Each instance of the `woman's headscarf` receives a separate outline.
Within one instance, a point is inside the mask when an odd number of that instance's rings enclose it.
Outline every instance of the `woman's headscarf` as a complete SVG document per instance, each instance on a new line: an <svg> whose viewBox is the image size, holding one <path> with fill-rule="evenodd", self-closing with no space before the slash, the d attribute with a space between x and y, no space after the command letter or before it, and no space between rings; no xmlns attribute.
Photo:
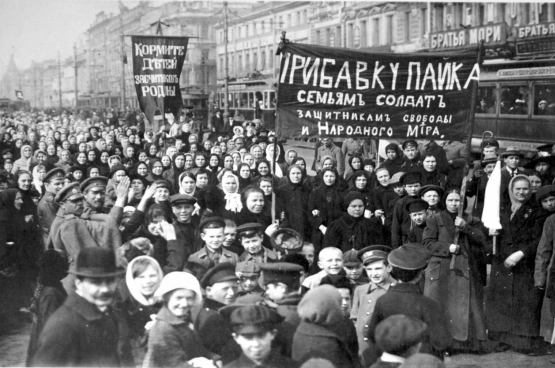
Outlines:
<svg viewBox="0 0 555 368"><path fill-rule="evenodd" d="M222 161L218 155L216 154L211 154L208 160L208 168L211 170L214 175L218 173L221 167L223 167L222 162ZM211 165L211 163L212 157L217 157L215 158L219 161L218 162L215 166Z"/></svg>
<svg viewBox="0 0 555 368"><path fill-rule="evenodd" d="M126 272L126 283L131 295L137 301L142 305L147 306L151 305L156 301L153 299L149 300L141 293L133 275L133 267L137 262L146 261L152 266L158 275L159 280L156 286L155 292L159 288L163 278L163 272L158 262L154 258L147 256L138 256L131 261L127 267Z"/></svg>
<svg viewBox="0 0 555 368"><path fill-rule="evenodd" d="M39 178L38 172L41 168L42 169L46 170L46 167L43 165L37 165L33 168L32 173L32 182L36 190L42 195L42 191L43 183Z"/></svg>
<svg viewBox="0 0 555 368"><path fill-rule="evenodd" d="M256 175L260 177L271 177L271 167L268 161L264 159L263 159L256 163ZM266 175L262 175L259 170L259 166L263 163L264 163L267 165L268 169L268 174Z"/></svg>
<svg viewBox="0 0 555 368"><path fill-rule="evenodd" d="M185 289L193 291L195 294L195 307L199 308L198 307L202 305L202 294L199 282L197 278L191 274L187 272L171 272L164 277L160 286L155 293L156 297L161 299L163 295L174 290L181 289Z"/></svg>
<svg viewBox="0 0 555 368"><path fill-rule="evenodd" d="M194 187L196 190L196 177L193 173L187 172L183 172L179 177L179 193L181 194L185 194L192 195L192 193L186 193L182 185L182 182L185 177L190 177L195 182ZM193 192L194 194L194 189Z"/></svg>
<svg viewBox="0 0 555 368"><path fill-rule="evenodd" d="M158 147L156 144L152 143L149 143L145 144L145 151L148 157L151 159L157 158L158 151ZM152 155L150 152L150 148L153 146L156 147L156 153Z"/></svg>
<svg viewBox="0 0 555 368"><path fill-rule="evenodd" d="M222 190L224 193L226 202L225 209L233 212L238 213L242 210L243 206L241 202L241 196L239 193L239 189L240 183L238 177L234 175L231 171L226 171L223 175L221 179L222 186ZM228 178L233 178L237 185L235 192L227 192L224 187L223 182Z"/></svg>
<svg viewBox="0 0 555 368"><path fill-rule="evenodd" d="M163 167L163 171L164 171L168 170L172 168L172 158L169 156L167 155L165 155L161 157L160 161L162 162ZM164 157L168 157L169 159L170 164L166 166L164 165L162 160L161 159Z"/></svg>
<svg viewBox="0 0 555 368"><path fill-rule="evenodd" d="M532 194L531 185L530 181L526 175L515 175L511 180L509 184L509 191L508 191L511 203L511 219L521 206L525 203L531 198ZM517 200L513 192L514 185L518 181L524 181L528 182L530 190L529 191L525 201L521 202Z"/></svg>

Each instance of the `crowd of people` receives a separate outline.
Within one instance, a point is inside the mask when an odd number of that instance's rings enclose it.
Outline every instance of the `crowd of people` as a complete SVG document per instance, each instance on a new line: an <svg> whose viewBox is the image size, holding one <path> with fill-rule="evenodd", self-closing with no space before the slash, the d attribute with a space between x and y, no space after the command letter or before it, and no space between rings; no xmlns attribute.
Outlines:
<svg viewBox="0 0 555 368"><path fill-rule="evenodd" d="M555 236L555 160L551 145L541 146L529 163L515 146L500 152L497 140L483 140L481 158L471 164L467 144L457 141L410 140L385 146L386 159L378 158L375 140L347 138L339 144L326 136L316 143L313 160L285 147L260 119L248 121L233 115L226 122L217 110L205 129L188 113L177 118L170 112L151 126L129 109L125 115L94 113L3 112L0 116L0 278L3 296L0 306L0 325L9 326L17 311L28 309L34 317L27 358L27 366L278 367L440 367L445 356L462 353L481 354L511 350L530 355L550 354L555 313L552 255ZM487 185L498 162L502 165L498 195L501 230L487 229L480 220L485 207ZM544 317L551 309L550 323L541 323L545 297Z"/></svg>

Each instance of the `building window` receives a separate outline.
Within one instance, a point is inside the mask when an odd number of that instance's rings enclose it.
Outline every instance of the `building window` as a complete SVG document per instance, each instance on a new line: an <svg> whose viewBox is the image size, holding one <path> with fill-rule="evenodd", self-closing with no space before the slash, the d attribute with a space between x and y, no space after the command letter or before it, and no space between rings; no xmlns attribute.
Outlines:
<svg viewBox="0 0 555 368"><path fill-rule="evenodd" d="M356 48L360 48L361 46L360 33L360 29L357 25L354 29L353 42L353 47Z"/></svg>
<svg viewBox="0 0 555 368"><path fill-rule="evenodd" d="M404 13L404 40L405 42L409 42L410 41L410 37L411 19L411 13L410 11Z"/></svg>
<svg viewBox="0 0 555 368"><path fill-rule="evenodd" d="M329 40L329 46L331 47L335 47L335 32L332 31L331 30L328 38Z"/></svg>
<svg viewBox="0 0 555 368"><path fill-rule="evenodd" d="M258 55L257 51L253 51L253 68L251 69L255 70L258 70Z"/></svg>
<svg viewBox="0 0 555 368"><path fill-rule="evenodd" d="M315 40L315 44L319 45L320 43L320 39L321 35L319 34L322 33L318 30L317 32L316 30Z"/></svg>
<svg viewBox="0 0 555 368"><path fill-rule="evenodd" d="M287 25L288 27L292 26L292 19L291 14L288 14L287 17Z"/></svg>
<svg viewBox="0 0 555 368"><path fill-rule="evenodd" d="M266 32L265 28L265 24L266 25L264 20L262 20L260 24L260 31L261 33L265 33Z"/></svg>
<svg viewBox="0 0 555 368"><path fill-rule="evenodd" d="M273 68L274 64L274 59L275 57L273 48L269 48L269 68Z"/></svg>
<svg viewBox="0 0 555 368"><path fill-rule="evenodd" d="M308 12L309 11L305 10L303 12L303 24L307 22L308 18Z"/></svg>
<svg viewBox="0 0 555 368"><path fill-rule="evenodd" d="M365 47L368 46L367 39L367 23L365 20L360 22L360 43L361 47Z"/></svg>
<svg viewBox="0 0 555 368"><path fill-rule="evenodd" d="M420 12L421 19L420 36L422 37L426 34L428 33L428 9L426 8L422 8Z"/></svg>
<svg viewBox="0 0 555 368"><path fill-rule="evenodd" d="M378 18L373 18L372 21L372 46L378 46L380 43L380 19Z"/></svg>
<svg viewBox="0 0 555 368"><path fill-rule="evenodd" d="M393 19L393 15L387 15L386 18L386 43L387 45L391 45L395 42L393 40L394 30Z"/></svg>
<svg viewBox="0 0 555 368"><path fill-rule="evenodd" d="M353 24L351 23L347 25L347 47L352 48L353 46L353 38L354 34L353 29Z"/></svg>
<svg viewBox="0 0 555 368"><path fill-rule="evenodd" d="M237 69L240 74L243 70L243 61L242 56L240 53L238 56L238 62Z"/></svg>
<svg viewBox="0 0 555 368"><path fill-rule="evenodd" d="M250 52L247 52L245 55L245 69L247 72L251 70L250 59Z"/></svg>
<svg viewBox="0 0 555 368"><path fill-rule="evenodd" d="M266 54L265 50L261 50L260 66L260 70L265 70L266 66Z"/></svg>

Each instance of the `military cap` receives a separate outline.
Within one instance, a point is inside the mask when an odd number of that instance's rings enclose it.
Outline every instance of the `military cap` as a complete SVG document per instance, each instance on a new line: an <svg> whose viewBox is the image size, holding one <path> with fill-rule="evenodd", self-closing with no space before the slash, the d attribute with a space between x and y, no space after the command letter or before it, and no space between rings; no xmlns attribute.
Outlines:
<svg viewBox="0 0 555 368"><path fill-rule="evenodd" d="M418 319L404 315L398 314L387 317L378 324L375 331L375 338L377 346L383 351L390 353L400 353L417 344L422 341L427 331L427 324Z"/></svg>
<svg viewBox="0 0 555 368"><path fill-rule="evenodd" d="M285 262L279 262L275 263L264 263L259 265L263 273L263 282L265 286L270 283L281 282L287 285L290 285L295 282L299 280L301 276L301 272L305 270L301 265Z"/></svg>
<svg viewBox="0 0 555 368"><path fill-rule="evenodd" d="M425 185L424 187L423 185L419 191L419 196L422 197L426 192L431 191L436 191L440 199L443 197L445 191L444 190L444 189L436 185Z"/></svg>
<svg viewBox="0 0 555 368"><path fill-rule="evenodd" d="M507 150L500 155L502 158L506 158L511 156L515 156L524 157L524 154L515 146L510 146L506 149Z"/></svg>
<svg viewBox="0 0 555 368"><path fill-rule="evenodd" d="M169 198L170 205L172 206L180 204L189 204L194 205L197 201L195 197L185 194L175 194Z"/></svg>
<svg viewBox="0 0 555 368"><path fill-rule="evenodd" d="M553 148L553 145L555 144L549 143L551 144L546 144L539 146L536 148L538 152L546 152L551 153Z"/></svg>
<svg viewBox="0 0 555 368"><path fill-rule="evenodd" d="M246 236L248 237L254 235L254 234L262 232L262 227L260 224L256 223L246 223L237 227L237 235L240 240L242 236Z"/></svg>
<svg viewBox="0 0 555 368"><path fill-rule="evenodd" d="M352 249L348 251L346 251L343 255L343 265L347 267L360 265L362 262L360 258L358 256L358 251Z"/></svg>
<svg viewBox="0 0 555 368"><path fill-rule="evenodd" d="M493 147L499 148L499 143L497 140L493 139L489 138L491 139L484 139L481 144L481 146L482 148Z"/></svg>
<svg viewBox="0 0 555 368"><path fill-rule="evenodd" d="M109 177L112 178L114 174L118 171L123 170L127 175L127 170L124 165L120 164L115 164L117 165L114 165L110 168Z"/></svg>
<svg viewBox="0 0 555 368"><path fill-rule="evenodd" d="M405 173L399 178L399 182L403 185L407 185L417 183L421 183L422 181L422 173L419 171L412 171L410 172Z"/></svg>
<svg viewBox="0 0 555 368"><path fill-rule="evenodd" d="M56 203L60 203L64 202L68 199L75 199L84 197L83 193L79 190L79 183L75 182L69 184L65 186L57 193L55 197L55 201Z"/></svg>
<svg viewBox="0 0 555 368"><path fill-rule="evenodd" d="M400 183L400 179L405 173L403 172L399 172L395 174L390 178L388 185L403 185Z"/></svg>
<svg viewBox="0 0 555 368"><path fill-rule="evenodd" d="M411 213L427 210L429 207L429 203L424 200L419 198L415 198L413 199L409 199L407 202L405 207L408 212Z"/></svg>
<svg viewBox="0 0 555 368"><path fill-rule="evenodd" d="M555 195L555 185L547 185L541 187L537 190L536 197L537 201L540 202L547 197L553 195Z"/></svg>
<svg viewBox="0 0 555 368"><path fill-rule="evenodd" d="M200 231L202 231L206 228L225 228L225 222L223 218L219 217L211 217L204 219L200 224Z"/></svg>
<svg viewBox="0 0 555 368"><path fill-rule="evenodd" d="M492 153L489 153L485 155L481 162L481 166L484 167L485 167L489 164L494 163L496 163L498 159L497 155L496 155Z"/></svg>
<svg viewBox="0 0 555 368"><path fill-rule="evenodd" d="M256 275L260 275L260 267L257 262L255 262L251 260L247 260L247 261L240 262L236 264L235 271L237 277L248 277Z"/></svg>
<svg viewBox="0 0 555 368"><path fill-rule="evenodd" d="M404 150L409 146L419 147L418 146L418 142L417 144L416 140L410 139L406 140L402 143L402 149Z"/></svg>
<svg viewBox="0 0 555 368"><path fill-rule="evenodd" d="M220 315L229 321L230 324L233 331L238 334L255 334L266 331L270 331L276 328L285 318L267 306L263 305L252 305L238 306L230 305L219 310Z"/></svg>
<svg viewBox="0 0 555 368"><path fill-rule="evenodd" d="M424 268L428 263L430 256L430 252L419 243L407 243L398 248L394 249L388 256L388 262L391 266L406 270L418 270Z"/></svg>
<svg viewBox="0 0 555 368"><path fill-rule="evenodd" d="M170 190L170 185L168 181L164 179L159 179L154 181L154 184L156 184L158 189L161 188L165 188L169 190Z"/></svg>
<svg viewBox="0 0 555 368"><path fill-rule="evenodd" d="M203 277L201 281L201 285L203 288L210 287L217 283L229 281L236 281L239 279L235 273L235 265L231 263L225 263L220 263L208 270L204 277Z"/></svg>
<svg viewBox="0 0 555 368"><path fill-rule="evenodd" d="M288 228L281 228L276 231L270 236L270 241L274 249L279 252L286 252L290 253L297 252L301 250L303 245L303 240L300 234L296 231L292 229Z"/></svg>
<svg viewBox="0 0 555 368"><path fill-rule="evenodd" d="M43 182L48 182L53 179L59 179L63 180L65 176L65 171L61 168L55 168L47 172L43 178Z"/></svg>
<svg viewBox="0 0 555 368"><path fill-rule="evenodd" d="M97 177L92 177L85 180L80 184L80 189L82 192L86 192L88 190L99 187L100 188L106 188L108 183L108 178L101 176L95 176Z"/></svg>
<svg viewBox="0 0 555 368"><path fill-rule="evenodd" d="M362 249L357 252L357 256L362 262L365 266L370 263L380 260L387 260L389 252L393 249L384 245L372 245L366 247Z"/></svg>

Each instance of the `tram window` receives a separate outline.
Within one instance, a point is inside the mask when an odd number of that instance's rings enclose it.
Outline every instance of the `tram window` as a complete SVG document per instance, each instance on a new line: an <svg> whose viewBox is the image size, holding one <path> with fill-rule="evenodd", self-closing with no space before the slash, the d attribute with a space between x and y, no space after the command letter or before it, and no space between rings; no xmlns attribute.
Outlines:
<svg viewBox="0 0 555 368"><path fill-rule="evenodd" d="M248 97L247 93L240 93L240 103L239 107L244 107L242 108L248 107Z"/></svg>
<svg viewBox="0 0 555 368"><path fill-rule="evenodd" d="M534 115L551 115L549 116L555 115L555 84L536 84L534 87Z"/></svg>
<svg viewBox="0 0 555 368"><path fill-rule="evenodd" d="M524 85L500 85L501 92L500 111L501 114L519 115L527 115L528 113L529 89L528 85L522 84Z"/></svg>
<svg viewBox="0 0 555 368"><path fill-rule="evenodd" d="M261 107L264 106L264 97L262 92L261 91L257 91L256 93L255 91L255 100L253 106L254 108L256 105L256 103L258 103L260 108Z"/></svg>
<svg viewBox="0 0 555 368"><path fill-rule="evenodd" d="M275 108L276 106L277 101L276 100L276 95L275 91L270 91L269 98L270 104L270 108Z"/></svg>
<svg viewBox="0 0 555 368"><path fill-rule="evenodd" d="M219 100L220 108L225 108L225 95L224 93L220 93L219 96Z"/></svg>
<svg viewBox="0 0 555 368"><path fill-rule="evenodd" d="M254 94L253 92L248 92L249 102L248 100L249 104L249 108L254 108L255 105Z"/></svg>
<svg viewBox="0 0 555 368"><path fill-rule="evenodd" d="M486 86L482 87L479 87L478 91L477 102L476 113L487 114L495 114L496 111L497 99L495 86Z"/></svg>
<svg viewBox="0 0 555 368"><path fill-rule="evenodd" d="M230 93L228 95L228 107L234 107L234 100L233 95L234 94Z"/></svg>

